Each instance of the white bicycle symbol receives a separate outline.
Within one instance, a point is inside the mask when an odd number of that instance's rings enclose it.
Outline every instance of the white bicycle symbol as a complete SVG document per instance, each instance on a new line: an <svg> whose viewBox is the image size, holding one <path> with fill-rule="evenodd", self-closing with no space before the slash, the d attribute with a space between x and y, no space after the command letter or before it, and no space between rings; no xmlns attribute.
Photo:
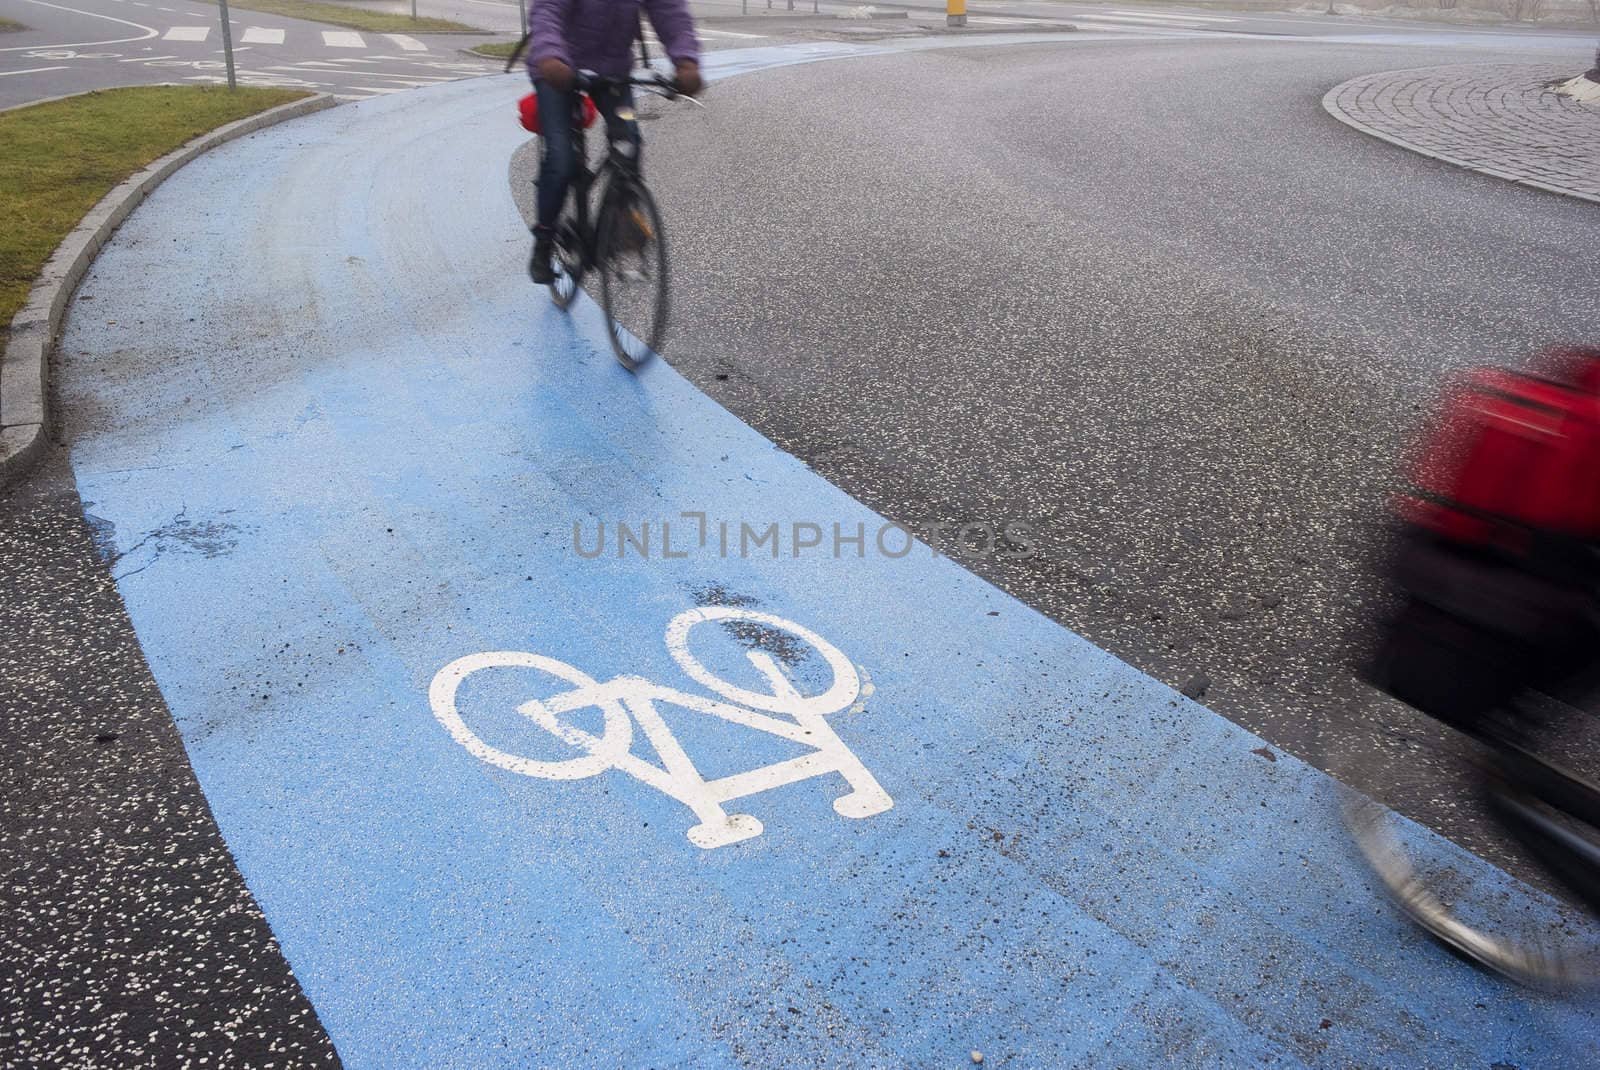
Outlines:
<svg viewBox="0 0 1600 1070"><path fill-rule="evenodd" d="M687 831L688 840L704 849L721 847L761 835L764 825L752 815L726 812L723 804L794 782L837 773L852 790L834 800L833 809L843 817L864 818L887 811L894 802L824 719L855 704L863 686L855 668L837 648L806 628L770 614L736 607L712 606L685 611L670 621L665 639L670 654L688 676L722 699L704 697L625 675L603 684L565 662L533 653L513 651L485 652L459 658L438 671L429 689L433 713L458 743L484 762L521 775L552 780L583 779L617 768L687 806L701 822ZM516 712L557 739L584 752L578 757L550 762L517 755L488 744L467 725L456 704L457 691L470 674L486 668L536 669L570 685L570 691L521 703ZM803 695L775 659L762 649L747 650L747 658L769 685L769 692L748 690L720 678L698 661L688 646L691 629L704 622L752 626L803 640L827 663L832 683L819 695ZM802 756L707 781L659 713L659 705L671 705L716 718L811 748ZM562 716L597 707L602 717L599 736L564 720ZM660 759L660 766L632 754L635 722Z"/></svg>

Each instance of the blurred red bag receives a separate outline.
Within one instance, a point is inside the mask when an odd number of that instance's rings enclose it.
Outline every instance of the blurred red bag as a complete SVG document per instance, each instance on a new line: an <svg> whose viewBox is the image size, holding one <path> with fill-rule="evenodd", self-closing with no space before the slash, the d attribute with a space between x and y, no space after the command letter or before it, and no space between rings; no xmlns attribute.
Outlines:
<svg viewBox="0 0 1600 1070"><path fill-rule="evenodd" d="M530 132L536 134L541 133L537 104L537 94L530 93L519 100L519 114L521 125ZM598 111L591 98L586 94L581 94L582 119L581 126L586 130L597 120Z"/></svg>
<svg viewBox="0 0 1600 1070"><path fill-rule="evenodd" d="M1411 474L1412 491L1399 500L1401 517L1434 536L1458 544L1525 558L1548 540L1600 541L1600 349L1560 349L1544 353L1534 374L1485 367L1470 372L1447 397L1441 425L1418 452Z"/></svg>

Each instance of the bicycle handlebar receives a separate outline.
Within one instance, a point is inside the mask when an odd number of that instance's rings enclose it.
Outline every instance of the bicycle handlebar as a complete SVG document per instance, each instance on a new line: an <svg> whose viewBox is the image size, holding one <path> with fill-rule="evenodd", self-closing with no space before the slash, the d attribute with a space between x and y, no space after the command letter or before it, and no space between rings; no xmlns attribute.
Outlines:
<svg viewBox="0 0 1600 1070"><path fill-rule="evenodd" d="M632 86L654 91L666 99L694 99L686 97L678 91L673 79L659 73L643 76L632 74L622 77L604 76L588 70L575 71L574 90L588 92L610 86Z"/></svg>

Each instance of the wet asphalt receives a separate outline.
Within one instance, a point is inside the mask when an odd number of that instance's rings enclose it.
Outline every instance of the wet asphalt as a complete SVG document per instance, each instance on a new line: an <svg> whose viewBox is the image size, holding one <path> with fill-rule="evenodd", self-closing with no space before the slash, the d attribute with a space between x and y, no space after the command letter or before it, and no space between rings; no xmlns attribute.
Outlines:
<svg viewBox="0 0 1600 1070"><path fill-rule="evenodd" d="M1600 318L1600 216L1592 207L1425 160L1341 126L1319 107L1325 90L1363 72L1499 57L1478 51L1194 40L959 50L786 68L713 86L704 111L649 105L647 170L664 212L674 274L670 361L717 400L866 504L923 532L934 523L1025 524L1038 551L1032 557L963 555L969 567L1062 623L1192 697L1536 883L1546 883L1463 792L1466 743L1359 682L1355 674L1393 597L1379 578L1396 465L1447 371L1486 361L1519 363L1550 341L1592 339ZM1581 730L1562 748L1568 759L1594 769L1595 747ZM528 180L526 153L513 163L513 188Z"/></svg>
<svg viewBox="0 0 1600 1070"><path fill-rule="evenodd" d="M179 734L150 674L80 501L62 450L56 449L28 479L0 491L0 626L6 656L0 660L0 917L0 1067L337 1067L339 1060L236 868L190 767Z"/></svg>

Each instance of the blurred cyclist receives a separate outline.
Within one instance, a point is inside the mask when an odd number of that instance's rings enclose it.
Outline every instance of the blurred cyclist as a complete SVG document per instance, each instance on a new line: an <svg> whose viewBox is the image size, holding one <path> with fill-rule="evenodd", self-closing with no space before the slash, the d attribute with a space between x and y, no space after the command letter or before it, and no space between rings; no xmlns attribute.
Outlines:
<svg viewBox="0 0 1600 1070"><path fill-rule="evenodd" d="M703 86L699 68L699 46L686 0L535 0L530 19L527 64L537 95L539 125L546 143L537 183L537 222L534 229L535 243L529 269L533 282L543 284L553 280L552 258L554 229L576 164L573 132L575 71L588 70L608 78L625 78L633 68L632 45L640 31L639 14L642 7L675 68L675 89L687 95L697 95ZM622 84L594 91L594 102L606 121L608 140L625 144L637 160L641 142L631 87Z"/></svg>

